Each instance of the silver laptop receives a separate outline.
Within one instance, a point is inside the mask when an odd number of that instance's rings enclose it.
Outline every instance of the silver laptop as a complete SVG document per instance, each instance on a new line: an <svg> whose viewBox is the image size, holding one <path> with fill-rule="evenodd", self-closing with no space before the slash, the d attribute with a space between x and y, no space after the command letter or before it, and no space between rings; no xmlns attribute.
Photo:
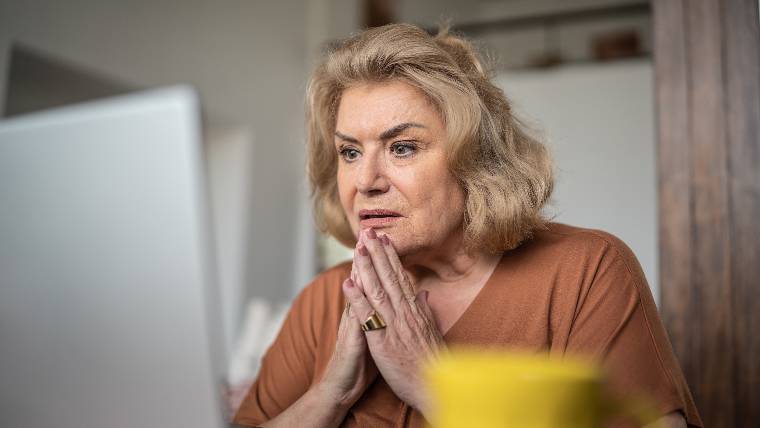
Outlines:
<svg viewBox="0 0 760 428"><path fill-rule="evenodd" d="M0 122L0 426L7 428L81 428L226 427L220 395L224 360L214 283L208 213L196 97L190 88L174 87L37 113Z"/></svg>

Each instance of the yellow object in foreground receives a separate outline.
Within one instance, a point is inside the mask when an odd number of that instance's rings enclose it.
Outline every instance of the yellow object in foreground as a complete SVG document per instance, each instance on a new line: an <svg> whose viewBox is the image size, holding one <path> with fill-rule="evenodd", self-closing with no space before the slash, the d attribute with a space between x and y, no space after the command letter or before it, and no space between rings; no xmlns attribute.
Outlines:
<svg viewBox="0 0 760 428"><path fill-rule="evenodd" d="M627 414L635 417L642 423L653 420L653 413L644 410L646 406L635 406L614 402L604 396L602 372L592 364L574 360L558 360L539 355L523 355L492 351L454 350L427 368L428 386L434 401L433 418L431 422L435 428L458 428L467 427L490 428L516 427L523 428L586 428L599 427L611 414Z"/></svg>

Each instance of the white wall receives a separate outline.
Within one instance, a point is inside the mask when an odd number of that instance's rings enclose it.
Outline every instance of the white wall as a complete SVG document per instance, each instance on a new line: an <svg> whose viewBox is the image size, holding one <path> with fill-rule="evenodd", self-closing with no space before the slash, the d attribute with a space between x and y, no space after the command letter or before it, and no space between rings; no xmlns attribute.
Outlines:
<svg viewBox="0 0 760 428"><path fill-rule="evenodd" d="M0 82L5 82L10 43L18 41L138 87L158 86L181 82L193 84L199 91L213 134L228 137L212 138L208 153L219 158L211 166L223 168L214 172L212 182L217 184L215 200L222 202L224 212L218 213L227 223L220 236L229 242L224 252L235 260L226 260L220 267L231 270L221 275L228 283L227 303L255 295L278 300L289 299L302 278L294 274L309 256L293 259L298 245L296 225L298 220L304 176L303 119L303 96L307 72L306 0L257 1L251 0L229 0L222 2L191 0L150 1L146 0L44 0L22 1L0 0ZM235 202L226 185L236 185L243 202ZM254 134L251 150L246 149L244 139ZM0 84L0 99L4 99L5 88ZM228 136L245 129L244 135ZM238 308L233 308L234 318L238 318ZM307 230L310 226L308 221L302 221Z"/></svg>
<svg viewBox="0 0 760 428"><path fill-rule="evenodd" d="M607 63L570 66L544 71L515 71L502 73L497 80L522 116L530 118L545 133L556 161L558 172L553 204L547 212L557 214L556 221L609 231L619 237L631 247L641 263L656 300L659 302L657 228L657 213L653 70L650 60L632 60Z"/></svg>
<svg viewBox="0 0 760 428"><path fill-rule="evenodd" d="M224 342L229 350L236 341L238 321L242 318L241 310L247 295L244 284L247 284L248 242L247 236L252 234L250 230L251 207L251 196L250 187L252 171L250 165L252 159L253 143L252 132L246 128L212 131L206 134L207 152L207 168L212 209L213 231L215 241L216 267L220 288L219 299L223 309L221 315L225 330Z"/></svg>

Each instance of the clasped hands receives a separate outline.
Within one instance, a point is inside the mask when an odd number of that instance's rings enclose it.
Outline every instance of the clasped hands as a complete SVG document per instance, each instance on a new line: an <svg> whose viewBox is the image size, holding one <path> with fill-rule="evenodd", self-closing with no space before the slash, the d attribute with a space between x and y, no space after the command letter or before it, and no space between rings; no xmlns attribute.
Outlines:
<svg viewBox="0 0 760 428"><path fill-rule="evenodd" d="M349 304L343 314L339 329L335 352L327 368L321 384L338 402L347 408L360 398L366 388L374 379L378 371L395 394L402 400L428 417L429 407L428 397L424 388L421 370L422 366L445 349L445 343L428 304L426 291L415 294L414 286L407 275L391 241L386 235L379 235L372 229L361 230L354 254L354 261L350 277L343 282L342 288ZM360 325L376 313L384 322L387 327L363 332Z"/></svg>

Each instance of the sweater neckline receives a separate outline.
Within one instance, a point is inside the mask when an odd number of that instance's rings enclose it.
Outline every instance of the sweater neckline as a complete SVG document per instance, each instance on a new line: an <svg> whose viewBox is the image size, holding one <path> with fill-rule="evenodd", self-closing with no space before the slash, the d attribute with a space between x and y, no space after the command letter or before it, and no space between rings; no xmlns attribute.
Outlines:
<svg viewBox="0 0 760 428"><path fill-rule="evenodd" d="M470 319L478 313L478 307L482 306L482 301L488 298L489 290L494 286L493 283L499 282L497 277L502 273L505 260L505 253L501 257L494 268L489 277L473 299L459 317L442 336L447 343L458 342L462 339L467 337L467 326L471 324ZM479 319L483 317L476 317Z"/></svg>

